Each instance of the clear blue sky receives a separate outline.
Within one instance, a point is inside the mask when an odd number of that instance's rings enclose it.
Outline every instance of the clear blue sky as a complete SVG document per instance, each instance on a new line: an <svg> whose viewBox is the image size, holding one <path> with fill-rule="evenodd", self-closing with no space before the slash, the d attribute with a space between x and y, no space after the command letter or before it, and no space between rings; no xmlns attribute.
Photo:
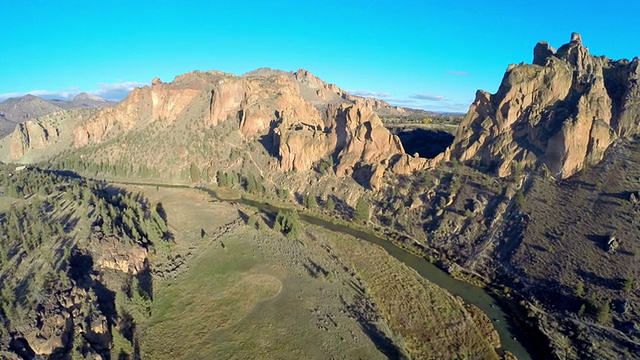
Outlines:
<svg viewBox="0 0 640 360"><path fill-rule="evenodd" d="M571 31L579 31L591 53L616 59L640 56L640 3L635 1L610 2L541 0L534 2L480 1L332 1L246 1L150 1L0 0L0 99L29 92L44 96L61 98L85 91L111 98L121 98L132 86L148 83L156 75L168 82L179 74L194 70L218 70L238 74L262 67L270 67L289 71L304 68L325 80L358 94L375 93L391 103L440 111L466 111L478 88L495 93L508 63L531 62L533 45L544 39L556 48L569 41Z"/></svg>

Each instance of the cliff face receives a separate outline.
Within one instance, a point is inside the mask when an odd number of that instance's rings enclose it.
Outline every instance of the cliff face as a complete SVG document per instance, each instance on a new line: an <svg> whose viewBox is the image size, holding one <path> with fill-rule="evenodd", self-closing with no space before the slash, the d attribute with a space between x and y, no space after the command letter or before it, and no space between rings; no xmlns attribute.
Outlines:
<svg viewBox="0 0 640 360"><path fill-rule="evenodd" d="M483 91L478 92L475 99L458 130L450 151L450 157L465 161L474 159L495 169L499 176L508 176L517 166L530 166L535 167L545 164L557 178L565 178L602 159L604 152L616 137L626 137L637 133L640 129L640 95L638 87L638 59L613 61L604 57L591 56L583 45L580 35L573 33L569 43L562 46L556 51L546 43L540 43L535 46L533 64L510 65L497 93L492 95Z"/></svg>
<svg viewBox="0 0 640 360"><path fill-rule="evenodd" d="M28 149L40 149L46 147L51 142L58 138L58 129L49 124L33 122L28 121L17 125L15 129L10 136L10 154L15 159L20 159Z"/></svg>
<svg viewBox="0 0 640 360"><path fill-rule="evenodd" d="M195 72L178 76L172 83L164 83L158 79L152 80L152 85L136 89L124 100L114 107L100 110L86 118L54 127L41 121L27 122L3 143L11 149L11 159L21 161L32 151L45 148L53 143L52 139L60 134L70 134L71 146L78 148L100 144L128 133L151 126L158 128L168 127L175 122L196 123L200 126L214 127L229 121L236 123L238 131L246 141L257 141L266 137L272 140L273 155L278 157L280 171L309 171L318 160L332 158L337 176L353 176L356 169L367 169L364 181L377 188L385 171L405 153L398 138L384 127L374 110L392 107L385 102L352 96L335 85L326 83L305 70L290 73L268 69L260 69L240 76L216 72ZM407 155L402 164L405 172L423 163Z"/></svg>

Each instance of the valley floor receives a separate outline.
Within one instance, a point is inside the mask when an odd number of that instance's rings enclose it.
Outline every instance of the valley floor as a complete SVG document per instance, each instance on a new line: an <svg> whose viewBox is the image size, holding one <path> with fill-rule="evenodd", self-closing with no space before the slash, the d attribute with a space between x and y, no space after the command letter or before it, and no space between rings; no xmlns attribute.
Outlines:
<svg viewBox="0 0 640 360"><path fill-rule="evenodd" d="M165 269L154 276L152 316L138 330L140 353L143 359L212 358L348 359L357 358L499 358L494 349L499 341L488 320L475 314L445 291L427 281L375 245L316 227L307 226L297 239L287 238L265 226L257 228L246 224L247 219L259 217L250 209L228 203L212 202L203 194L193 190L130 186L131 191L143 191L152 203L161 202L176 240L172 253L181 256L170 261L181 265L175 270L163 257L151 258L152 268ZM271 220L265 217L257 222L270 225Z"/></svg>

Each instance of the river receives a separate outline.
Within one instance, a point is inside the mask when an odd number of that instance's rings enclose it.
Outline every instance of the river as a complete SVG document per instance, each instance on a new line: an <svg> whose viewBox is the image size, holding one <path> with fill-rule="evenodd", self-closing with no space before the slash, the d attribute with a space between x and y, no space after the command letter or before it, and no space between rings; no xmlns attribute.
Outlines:
<svg viewBox="0 0 640 360"><path fill-rule="evenodd" d="M523 343L526 339L526 335L520 330L502 308L499 302L481 288L453 278L449 274L422 258L408 252L389 241L369 233L343 225L337 224L303 213L299 213L300 219L305 222L314 225L333 231L350 235L382 247L392 256L418 272L421 276L446 290L452 294L460 297L467 303L475 305L479 308L493 320L493 324L499 334L503 349L512 352L519 360L533 359L532 354ZM282 209L276 206L252 200L241 198L232 201L255 207L262 211L275 214ZM200 190L206 192L216 199L224 201L213 191L206 188L196 188ZM532 350L532 344L526 344Z"/></svg>
<svg viewBox="0 0 640 360"><path fill-rule="evenodd" d="M389 241L369 233L343 225L333 223L326 220L299 212L300 219L305 222L314 225L333 231L350 235L377 245L385 249L390 255L416 271L423 277L451 293L463 299L466 303L475 305L485 313L493 322L494 326L500 337L503 350L507 350L515 355L518 359L523 360L538 358L533 343L520 329L502 307L500 303L483 289L468 283L453 278L449 274L422 258L408 252ZM116 184L139 185L178 188L190 188L199 190L206 193L218 201L236 202L254 207L262 211L274 215L282 208L269 204L243 198L235 199L225 199L220 197L212 190L202 187L192 187L185 185L178 185L128 182L112 182Z"/></svg>

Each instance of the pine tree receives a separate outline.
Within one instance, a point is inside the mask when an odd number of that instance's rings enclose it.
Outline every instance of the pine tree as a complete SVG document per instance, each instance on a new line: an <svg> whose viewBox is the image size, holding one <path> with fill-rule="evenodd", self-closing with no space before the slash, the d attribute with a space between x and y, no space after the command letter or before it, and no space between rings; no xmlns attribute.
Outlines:
<svg viewBox="0 0 640 360"><path fill-rule="evenodd" d="M575 295L579 297L582 297L584 294L584 284L582 280L579 280L577 284L575 290Z"/></svg>
<svg viewBox="0 0 640 360"><path fill-rule="evenodd" d="M604 324L604 323L608 322L610 315L610 305L608 301L606 301L602 307L599 310L597 318L597 322L600 324Z"/></svg>
<svg viewBox="0 0 640 360"><path fill-rule="evenodd" d="M197 183L201 181L200 171L198 167L195 163L192 162L190 166L189 172L190 174L190 178L192 182Z"/></svg>
<svg viewBox="0 0 640 360"><path fill-rule="evenodd" d="M335 209L335 203L332 196L329 196L326 202L326 209L330 211L336 210Z"/></svg>
<svg viewBox="0 0 640 360"><path fill-rule="evenodd" d="M227 187L229 186L228 181L227 174L223 172L220 170L218 170L216 174L216 179L218 186L223 187Z"/></svg>
<svg viewBox="0 0 640 360"><path fill-rule="evenodd" d="M274 225L274 230L283 232L287 237L292 237L294 238L299 236L301 232L301 223L297 213L295 211L287 210L280 210L277 215Z"/></svg>
<svg viewBox="0 0 640 360"><path fill-rule="evenodd" d="M356 205L354 217L356 221L364 222L368 221L370 216L369 211L369 206L366 200L362 195L358 200Z"/></svg>
<svg viewBox="0 0 640 360"><path fill-rule="evenodd" d="M307 194L303 195L303 204L305 207L309 209L313 209L317 207L317 203L315 195L309 193L305 193Z"/></svg>

